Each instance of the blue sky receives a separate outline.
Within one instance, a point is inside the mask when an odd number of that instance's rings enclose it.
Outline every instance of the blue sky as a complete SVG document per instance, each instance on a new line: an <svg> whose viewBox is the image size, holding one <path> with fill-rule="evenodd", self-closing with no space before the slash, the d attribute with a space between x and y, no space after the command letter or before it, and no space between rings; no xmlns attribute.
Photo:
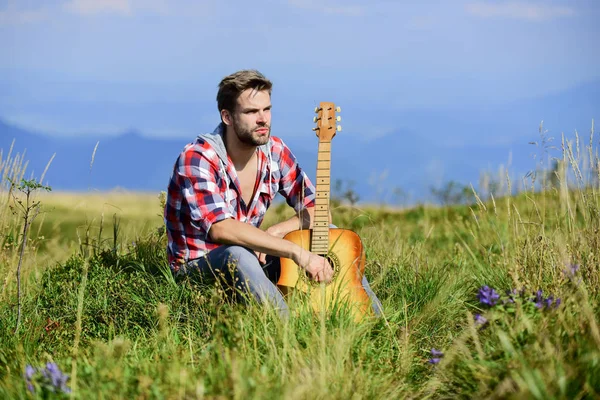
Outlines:
<svg viewBox="0 0 600 400"><path fill-rule="evenodd" d="M466 1L413 1L269 0L262 1L156 0L74 0L26 1L0 0L0 107L0 118L16 125L54 135L112 135L134 127L149 136L189 137L213 128L218 121L215 98L217 81L229 73L242 68L257 68L274 81L273 106L273 128L276 135L305 135L312 126L312 109L318 101L333 101L342 106L342 124L349 134L375 138L395 131L399 125L391 116L416 112L486 109L559 92L600 79L600 3L594 0Z"/></svg>

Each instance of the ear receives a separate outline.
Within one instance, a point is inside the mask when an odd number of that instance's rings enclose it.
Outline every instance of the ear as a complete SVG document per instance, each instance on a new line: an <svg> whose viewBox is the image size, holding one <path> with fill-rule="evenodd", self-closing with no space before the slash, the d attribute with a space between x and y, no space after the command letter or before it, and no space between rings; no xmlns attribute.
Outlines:
<svg viewBox="0 0 600 400"><path fill-rule="evenodd" d="M231 114L228 110L224 109L222 110L221 111L221 117L223 122L228 126L232 125L232 118Z"/></svg>

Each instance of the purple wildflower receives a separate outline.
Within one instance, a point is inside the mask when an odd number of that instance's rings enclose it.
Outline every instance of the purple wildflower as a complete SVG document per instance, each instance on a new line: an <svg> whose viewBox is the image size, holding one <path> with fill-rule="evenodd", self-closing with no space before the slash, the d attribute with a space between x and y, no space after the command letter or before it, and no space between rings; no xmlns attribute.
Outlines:
<svg viewBox="0 0 600 400"><path fill-rule="evenodd" d="M30 380L36 372L36 369L30 365L27 365L25 371L25 378L28 380Z"/></svg>
<svg viewBox="0 0 600 400"><path fill-rule="evenodd" d="M56 363L48 362L45 367L46 368L37 370L30 365L26 366L25 375L28 390L34 393L34 387L31 380L37 372L41 372L42 383L42 387L54 392L58 390L62 391L64 393L71 393L71 389L66 385L69 376L62 372Z"/></svg>
<svg viewBox="0 0 600 400"><path fill-rule="evenodd" d="M580 267L576 264L567 264L567 268L562 271L565 276L570 279L573 279L575 276Z"/></svg>
<svg viewBox="0 0 600 400"><path fill-rule="evenodd" d="M557 298L555 302L554 307L557 308L559 307L561 303L561 299L559 298Z"/></svg>
<svg viewBox="0 0 600 400"><path fill-rule="evenodd" d="M543 292L541 289L534 293L535 297L530 300L535 303L536 308L541 309L543 306L544 299L543 298Z"/></svg>
<svg viewBox="0 0 600 400"><path fill-rule="evenodd" d="M437 364L442 360L440 359L444 356L443 352L438 350L434 348L432 348L431 351L432 358L428 360L428 363L433 364Z"/></svg>
<svg viewBox="0 0 600 400"><path fill-rule="evenodd" d="M576 285L580 285L582 282L582 278L580 277L577 278L576 275L580 268L580 266L576 264L568 264L566 269L562 271L565 276L571 281L575 283Z"/></svg>
<svg viewBox="0 0 600 400"><path fill-rule="evenodd" d="M574 277L580 267L578 264L568 264L566 270L563 270L563 273L569 277Z"/></svg>
<svg viewBox="0 0 600 400"><path fill-rule="evenodd" d="M476 325L483 325L488 322L487 321L487 320L483 315L479 314L475 314L474 316L474 320Z"/></svg>
<svg viewBox="0 0 600 400"><path fill-rule="evenodd" d="M443 352L438 350L434 348L432 348L431 351L431 355L437 357L443 357L444 355L444 353Z"/></svg>
<svg viewBox="0 0 600 400"><path fill-rule="evenodd" d="M506 290L507 299L503 301L503 304L511 303L515 303L515 297L517 294L517 290L515 289L511 289L513 290Z"/></svg>
<svg viewBox="0 0 600 400"><path fill-rule="evenodd" d="M570 271L573 276L579 269L580 268L578 264L574 264L570 265Z"/></svg>
<svg viewBox="0 0 600 400"><path fill-rule="evenodd" d="M498 300L500 297L498 293L493 289L486 285L479 289L477 297L480 302L481 303L489 306L493 306L497 304Z"/></svg>
<svg viewBox="0 0 600 400"><path fill-rule="evenodd" d="M556 309L561 304L561 300L560 298L554 299L554 297L552 295L550 296L544 300L545 304L545 308L550 309L550 308L554 308Z"/></svg>
<svg viewBox="0 0 600 400"><path fill-rule="evenodd" d="M72 391L66 385L67 380L69 379L68 375L64 374L60 369L56 363L50 362L46 364L46 369L47 370L43 371L45 377L50 379L52 385L55 389L59 389L65 393L69 393Z"/></svg>
<svg viewBox="0 0 600 400"><path fill-rule="evenodd" d="M35 368L30 365L26 365L24 376L26 381L28 391L29 390L32 394L35 390L34 387L31 381L31 380L33 376L37 371Z"/></svg>
<svg viewBox="0 0 600 400"><path fill-rule="evenodd" d="M545 308L549 308L551 307L554 300L554 298L551 294L548 298L544 299L544 302Z"/></svg>

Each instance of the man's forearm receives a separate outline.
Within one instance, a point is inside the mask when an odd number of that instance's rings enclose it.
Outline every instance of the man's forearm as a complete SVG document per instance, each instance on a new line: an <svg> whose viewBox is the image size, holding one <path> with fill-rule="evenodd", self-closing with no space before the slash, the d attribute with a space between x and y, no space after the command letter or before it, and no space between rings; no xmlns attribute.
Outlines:
<svg viewBox="0 0 600 400"><path fill-rule="evenodd" d="M267 232L274 236L282 238L287 234L292 231L300 229L310 229L313 227L314 215L314 207L309 208L303 209L299 212L301 213L296 214L287 220L274 225L267 229ZM331 224L331 213L329 219ZM299 223L302 218L302 224Z"/></svg>
<svg viewBox="0 0 600 400"><path fill-rule="evenodd" d="M212 241L223 244L230 244L243 246L259 252L279 257L283 257L291 259L297 262L301 256L302 248L295 243L285 240L263 231L251 225L232 219L227 219L213 224L209 231L209 236Z"/></svg>

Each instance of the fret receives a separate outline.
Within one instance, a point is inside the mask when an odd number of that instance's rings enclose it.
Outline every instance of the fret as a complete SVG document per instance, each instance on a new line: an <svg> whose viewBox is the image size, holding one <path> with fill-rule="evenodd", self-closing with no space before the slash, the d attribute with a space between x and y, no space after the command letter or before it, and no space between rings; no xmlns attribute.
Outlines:
<svg viewBox="0 0 600 400"><path fill-rule="evenodd" d="M319 140L317 159L315 195L315 208L314 212L311 245L311 250L323 254L327 252L329 247L329 207L331 176L330 177L331 161L331 141L327 141Z"/></svg>

